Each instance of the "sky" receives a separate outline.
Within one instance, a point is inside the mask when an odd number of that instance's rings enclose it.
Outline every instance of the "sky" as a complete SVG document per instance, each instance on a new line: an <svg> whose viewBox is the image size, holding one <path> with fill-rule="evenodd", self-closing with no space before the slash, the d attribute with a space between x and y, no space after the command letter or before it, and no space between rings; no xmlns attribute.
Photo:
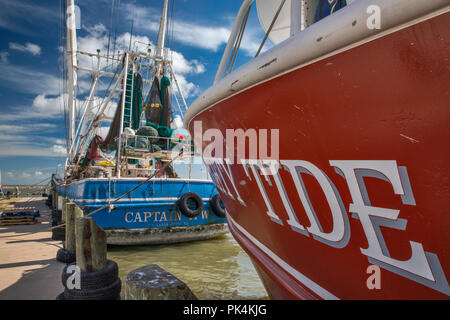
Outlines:
<svg viewBox="0 0 450 320"><path fill-rule="evenodd" d="M63 108L65 95L61 75L61 5L65 0L0 0L0 167L3 185L47 183L48 179L64 162L66 151L66 133ZM170 0L169 13L173 20L169 41L173 55L174 69L188 105L194 101L198 95L212 85L221 58L236 15L241 5L242 0ZM111 38L115 38L116 49L122 50L128 47L131 31L133 36L133 43L156 43L163 4L163 0L75 0L75 4L80 8L80 27L77 31L78 50L95 53L98 48L105 54ZM265 33L259 25L255 7L251 12L235 68L254 57ZM90 74L78 73L78 97L80 107L87 96L90 86ZM78 65L93 66L94 62L89 58L79 56ZM109 85L110 78L101 78L100 91ZM269 40L264 49L270 48L271 44ZM116 9L112 11L114 1Z"/></svg>

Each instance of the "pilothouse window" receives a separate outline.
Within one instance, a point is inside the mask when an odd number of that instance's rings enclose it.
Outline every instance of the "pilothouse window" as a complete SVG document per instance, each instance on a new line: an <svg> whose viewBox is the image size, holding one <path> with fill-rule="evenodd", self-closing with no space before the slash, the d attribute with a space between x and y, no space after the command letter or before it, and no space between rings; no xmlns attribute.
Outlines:
<svg viewBox="0 0 450 320"><path fill-rule="evenodd" d="M319 0L317 4L314 22L316 22L326 17L347 5L347 1L345 0Z"/></svg>

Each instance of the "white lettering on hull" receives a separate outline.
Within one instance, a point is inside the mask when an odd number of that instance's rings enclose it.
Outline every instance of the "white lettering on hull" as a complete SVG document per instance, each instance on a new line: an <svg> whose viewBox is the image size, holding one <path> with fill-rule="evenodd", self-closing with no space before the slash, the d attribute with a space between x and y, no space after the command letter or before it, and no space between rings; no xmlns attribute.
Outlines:
<svg viewBox="0 0 450 320"><path fill-rule="evenodd" d="M310 162L302 160L268 160L240 159L243 169L249 180L255 182L266 208L265 212L270 220L282 226L286 223L293 231L322 242L336 248L344 248L350 240L350 226L347 212L336 186L322 170ZM450 288L438 258L434 253L425 252L422 243L409 241L411 249L411 257L407 260L399 260L391 257L379 227L382 226L405 231L407 220L399 218L400 210L396 209L371 206L369 196L365 186L363 177L369 176L387 181L391 184L395 195L399 195L405 205L416 205L409 180L406 168L397 166L396 161L387 160L367 161L339 160L330 160L330 165L346 180L352 200L348 211L352 213L354 218L359 220L362 226L369 245L366 249L360 248L361 253L368 257L369 262L390 271L446 294L450 296ZM209 158L206 162L212 173L212 178L221 191L232 200L237 200L244 207L246 199L242 198L236 186L229 166L230 162L226 160L224 165L222 159ZM318 218L325 213L316 212L309 198L308 192L302 178L303 174L312 175L323 191L331 212L332 228L331 232L324 232ZM279 172L283 167L290 175L293 181L298 195L309 222L309 227L305 227L299 220L285 189L283 180ZM270 188L276 188L288 220L284 221L280 218L281 208L277 208L278 214L274 209L272 202L276 199L271 199L261 178L265 179Z"/></svg>

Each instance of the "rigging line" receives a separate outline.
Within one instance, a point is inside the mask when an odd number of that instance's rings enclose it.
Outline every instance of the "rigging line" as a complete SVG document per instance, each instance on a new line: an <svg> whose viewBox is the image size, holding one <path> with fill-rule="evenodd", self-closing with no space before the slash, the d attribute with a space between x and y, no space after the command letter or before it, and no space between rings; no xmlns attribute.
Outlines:
<svg viewBox="0 0 450 320"><path fill-rule="evenodd" d="M171 17L172 15L171 22L171 31L170 40L170 44L169 48L171 49L170 51L171 55L170 60L172 63L173 59L173 50L174 33L175 23L174 10L175 0L172 0L172 6Z"/></svg>
<svg viewBox="0 0 450 320"><path fill-rule="evenodd" d="M109 60L108 60L110 49L111 40L111 36L113 25L113 20L114 10L115 0L112 0L111 10L110 25L108 39L107 55L107 59L106 63L107 65Z"/></svg>
<svg viewBox="0 0 450 320"><path fill-rule="evenodd" d="M118 64L114 75L111 79L111 80L108 87L105 92L105 94L102 100L98 105L99 106L94 118L90 124L89 125L86 134L83 138L83 139L80 143L81 148L80 153L84 151L84 146L91 135L90 132L92 130L96 130L98 126L98 121L99 123L98 117L100 116L101 108L106 98L106 96L110 89L111 85L114 80L116 75L117 75L120 65L121 64ZM81 159L81 156L77 161L76 165L79 165L78 164ZM97 123L93 122L97 121ZM77 153L78 155L78 151L77 149Z"/></svg>
<svg viewBox="0 0 450 320"><path fill-rule="evenodd" d="M42 180L37 183L36 183L32 185L39 185L44 182L51 179L51 175L50 177L46 177L46 178Z"/></svg>
<svg viewBox="0 0 450 320"><path fill-rule="evenodd" d="M231 57L228 63L227 69L225 75L225 76L229 73L231 73L234 67L238 53L243 37L243 36L248 19L251 8L252 7L249 7L241 25L238 36L235 41L235 43Z"/></svg>
<svg viewBox="0 0 450 320"><path fill-rule="evenodd" d="M180 112L181 117L182 117L183 119L184 115L182 111L181 106L179 102L178 98L175 92L173 90L173 93L172 93L175 98L176 102Z"/></svg>
<svg viewBox="0 0 450 320"><path fill-rule="evenodd" d="M172 28L173 14L173 2L172 0L170 4L169 2L169 7L170 13L168 14L167 23L167 36L165 39L165 47L168 48L172 48L170 47L171 41L171 37L172 31L171 33Z"/></svg>
<svg viewBox="0 0 450 320"><path fill-rule="evenodd" d="M162 167L154 172L154 173L141 183L118 198L117 198L105 205L97 209L92 212L88 213L88 214L84 216L87 217L104 209L111 206L112 204L117 202L133 192L142 186L147 183L152 179L159 174L164 170L183 154L183 150L181 150L179 154L170 161L165 163L164 163ZM65 226L65 224L61 224L53 227L49 230L52 230Z"/></svg>
<svg viewBox="0 0 450 320"><path fill-rule="evenodd" d="M112 84L115 79L120 67L120 64L118 64L115 71L114 76L112 77L103 97L102 100L99 105L100 107L103 104L107 96ZM96 114L96 117L100 116L99 115L100 109L99 109Z"/></svg>
<svg viewBox="0 0 450 320"><path fill-rule="evenodd" d="M280 13L284 5L286 0L282 0L282 1L273 19L269 28L266 33L264 38L255 56L256 57L258 56L262 49L272 29L275 24Z"/></svg>
<svg viewBox="0 0 450 320"><path fill-rule="evenodd" d="M108 86L104 91L105 91L105 93L100 103L98 104L99 108L96 113L94 118L96 118L99 116L101 108L100 107L104 102L107 96L112 84L115 79L117 74L120 67L120 64L117 64L117 66L114 75L112 76ZM100 81L100 78L99 79Z"/></svg>
<svg viewBox="0 0 450 320"><path fill-rule="evenodd" d="M116 12L116 17L114 25L115 29L114 34L113 51L113 59L115 56L116 45L117 39L117 34L118 22L120 10L120 0L118 0L118 2ZM119 54L118 55L119 57Z"/></svg>
<svg viewBox="0 0 450 320"><path fill-rule="evenodd" d="M133 10L132 17L132 21L130 35L129 49L128 49L130 52L131 48L132 40L133 36L133 32L135 17L136 4L136 0L134 0Z"/></svg>
<svg viewBox="0 0 450 320"><path fill-rule="evenodd" d="M233 68L234 62L235 61L240 47L241 39L242 39L246 24L249 12L250 12L250 8L249 8L245 16L240 28L237 38L236 38L231 57L228 63L227 69L225 73L225 77L228 73L231 73Z"/></svg>

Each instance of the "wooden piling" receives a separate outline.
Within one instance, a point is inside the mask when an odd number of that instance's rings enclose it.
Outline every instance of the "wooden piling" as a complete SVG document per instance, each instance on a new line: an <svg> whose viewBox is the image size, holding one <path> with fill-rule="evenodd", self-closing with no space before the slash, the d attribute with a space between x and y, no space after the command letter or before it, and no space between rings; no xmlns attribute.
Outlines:
<svg viewBox="0 0 450 320"><path fill-rule="evenodd" d="M83 216L83 212L76 204L72 202L68 202L66 205L66 216L65 239L65 244L64 246L66 250L75 253L76 251L76 246L75 225L76 219Z"/></svg>
<svg viewBox="0 0 450 320"><path fill-rule="evenodd" d="M64 197L62 200L62 211L61 220L62 222L66 222L67 216L66 218L67 214L67 204L71 202L70 201L69 199Z"/></svg>
<svg viewBox="0 0 450 320"><path fill-rule="evenodd" d="M82 217L76 219L75 233L76 239L76 263L82 272L89 272L102 270L107 266L107 251L106 234L104 230L99 227L91 217Z"/></svg>
<svg viewBox="0 0 450 320"><path fill-rule="evenodd" d="M52 197L52 209L56 209L57 199L56 200L57 195L56 197L56 192L52 187L51 191Z"/></svg>

